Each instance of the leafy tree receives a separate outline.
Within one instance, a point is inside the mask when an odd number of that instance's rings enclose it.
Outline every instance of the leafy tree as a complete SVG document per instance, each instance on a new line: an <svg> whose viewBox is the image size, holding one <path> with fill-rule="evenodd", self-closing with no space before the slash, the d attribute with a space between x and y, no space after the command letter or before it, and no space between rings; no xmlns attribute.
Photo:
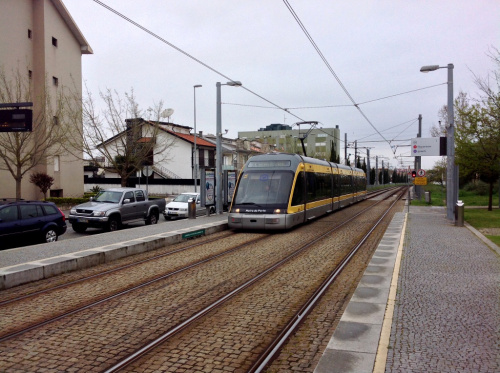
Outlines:
<svg viewBox="0 0 500 373"><path fill-rule="evenodd" d="M496 50L497 55L489 55L497 65L497 69L487 78L475 77L476 86L480 89L479 98L471 100L464 94L462 102L456 102L457 114L461 122L456 127L455 139L456 149L456 162L465 173L477 173L481 180L489 184L489 195L488 210L492 211L492 202L493 188L500 175L500 61L500 51Z"/></svg>
<svg viewBox="0 0 500 373"><path fill-rule="evenodd" d="M24 176L30 171L46 164L48 158L64 154L64 146L70 142L77 144L77 142L70 138L74 132L72 128L68 128L68 123L64 121L72 108L65 105L64 89L58 89L58 96L53 99L50 95L47 83L37 91L36 95L31 91L28 75L17 70L9 73L0 67L0 103L33 102L33 132L0 132L0 170L7 170L16 182L16 198L21 198L21 184Z"/></svg>
<svg viewBox="0 0 500 373"><path fill-rule="evenodd" d="M427 171L427 175L430 183L438 183L442 186L443 186L446 179L445 174L446 176L447 164L446 160L447 159L443 158L441 160L437 161L432 169Z"/></svg>
<svg viewBox="0 0 500 373"><path fill-rule="evenodd" d="M337 154L336 147L334 141L331 141L331 148L330 161L334 163L340 163L340 156L341 155Z"/></svg>
<svg viewBox="0 0 500 373"><path fill-rule="evenodd" d="M47 192L50 188L54 182L54 178L47 174L42 172L38 172L30 175L30 182L38 187L43 194L45 200L47 197Z"/></svg>

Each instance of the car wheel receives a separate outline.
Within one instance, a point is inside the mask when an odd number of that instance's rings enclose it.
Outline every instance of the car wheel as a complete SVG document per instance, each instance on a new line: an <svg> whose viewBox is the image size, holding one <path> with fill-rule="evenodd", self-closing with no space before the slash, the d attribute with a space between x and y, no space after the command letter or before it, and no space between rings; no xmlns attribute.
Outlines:
<svg viewBox="0 0 500 373"><path fill-rule="evenodd" d="M75 223L76 224L72 224L72 227L75 232L80 233L84 233L86 231L87 227L86 225Z"/></svg>
<svg viewBox="0 0 500 373"><path fill-rule="evenodd" d="M119 228L119 222L117 218L111 218L108 223L107 230L108 232L112 232L118 230Z"/></svg>
<svg viewBox="0 0 500 373"><path fill-rule="evenodd" d="M152 212L148 218L146 220L146 225L153 225L158 223L158 217L159 217L157 213L156 212Z"/></svg>
<svg viewBox="0 0 500 373"><path fill-rule="evenodd" d="M58 238L57 232L54 229L50 228L46 230L44 234L44 243L56 242Z"/></svg>

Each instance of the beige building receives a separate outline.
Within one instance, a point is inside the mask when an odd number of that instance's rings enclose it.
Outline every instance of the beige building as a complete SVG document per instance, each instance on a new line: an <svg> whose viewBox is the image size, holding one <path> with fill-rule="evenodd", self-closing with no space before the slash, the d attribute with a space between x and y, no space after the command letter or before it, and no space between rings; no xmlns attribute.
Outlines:
<svg viewBox="0 0 500 373"><path fill-rule="evenodd" d="M55 98L67 88L81 96L82 92L82 75L81 60L82 54L93 54L92 50L61 0L0 0L0 68L8 75L15 76L18 71L21 78L25 75L29 84L33 104L33 118L36 118L41 106L36 99L46 87L51 99L51 106L55 113ZM21 189L22 199L41 199L42 195L37 188L29 182L29 175L34 172L45 172L54 178L54 183L51 188L50 195L68 197L81 196L84 190L83 183L83 160L66 152L60 155L47 157L44 163L27 172L23 178ZM15 181L8 171L0 170L0 197L15 197L16 187ZM50 119L57 122L58 117ZM1 163L0 168L6 168ZM63 121L59 125L65 125Z"/></svg>

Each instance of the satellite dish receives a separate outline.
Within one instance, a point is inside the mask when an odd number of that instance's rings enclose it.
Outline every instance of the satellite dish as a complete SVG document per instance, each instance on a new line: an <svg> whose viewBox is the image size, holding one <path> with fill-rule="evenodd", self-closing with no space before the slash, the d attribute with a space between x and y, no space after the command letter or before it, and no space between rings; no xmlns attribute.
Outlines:
<svg viewBox="0 0 500 373"><path fill-rule="evenodd" d="M165 109L161 114L161 117L164 118L168 118L169 123L170 122L170 118L173 113L174 113L174 109L170 108L167 108L169 109Z"/></svg>

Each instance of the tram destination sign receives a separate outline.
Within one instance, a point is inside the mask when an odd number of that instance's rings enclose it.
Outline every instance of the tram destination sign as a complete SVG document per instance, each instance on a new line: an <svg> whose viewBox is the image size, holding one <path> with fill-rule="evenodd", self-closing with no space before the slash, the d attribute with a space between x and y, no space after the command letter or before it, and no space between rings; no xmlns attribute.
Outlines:
<svg viewBox="0 0 500 373"><path fill-rule="evenodd" d="M434 137L430 138L415 138L411 139L411 156L443 156L447 155L446 148L447 141L446 137Z"/></svg>

